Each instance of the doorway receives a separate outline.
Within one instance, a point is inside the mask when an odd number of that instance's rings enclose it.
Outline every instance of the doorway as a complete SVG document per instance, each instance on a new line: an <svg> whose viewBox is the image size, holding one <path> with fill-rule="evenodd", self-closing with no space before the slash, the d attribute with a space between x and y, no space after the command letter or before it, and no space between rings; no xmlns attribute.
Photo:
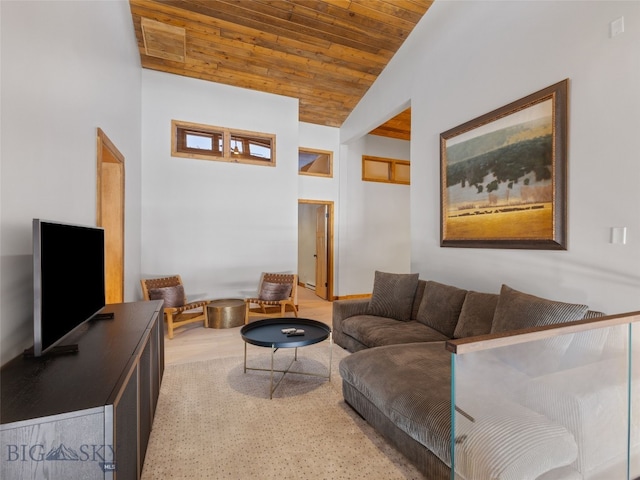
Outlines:
<svg viewBox="0 0 640 480"><path fill-rule="evenodd" d="M333 269L334 247L333 242L334 202L317 200L298 200L298 278L304 287L313 291L320 298L331 301L333 300Z"/></svg>
<svg viewBox="0 0 640 480"><path fill-rule="evenodd" d="M124 180L124 157L102 130L98 127L97 134L97 225L104 228L105 234L105 299L107 304L120 303L124 301Z"/></svg>

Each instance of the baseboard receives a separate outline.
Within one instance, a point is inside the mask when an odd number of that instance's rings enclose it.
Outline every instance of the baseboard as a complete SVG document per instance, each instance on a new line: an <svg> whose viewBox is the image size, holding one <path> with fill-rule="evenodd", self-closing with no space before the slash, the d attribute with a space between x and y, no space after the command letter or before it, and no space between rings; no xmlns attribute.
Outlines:
<svg viewBox="0 0 640 480"><path fill-rule="evenodd" d="M339 300L360 299L367 298L371 298L372 294L368 293L370 294L358 294L342 296L338 296L334 297L334 299Z"/></svg>

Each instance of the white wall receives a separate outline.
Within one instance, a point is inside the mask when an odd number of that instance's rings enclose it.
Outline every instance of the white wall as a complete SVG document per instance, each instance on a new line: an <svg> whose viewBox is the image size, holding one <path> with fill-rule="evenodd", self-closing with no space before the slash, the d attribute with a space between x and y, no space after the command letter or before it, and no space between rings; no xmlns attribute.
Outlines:
<svg viewBox="0 0 640 480"><path fill-rule="evenodd" d="M321 126L308 123L300 122L299 127L299 147L329 151L333 152L333 178L304 175L298 175L299 195L299 199L332 201L337 202L339 198L340 168L341 163L340 156L340 132L338 128Z"/></svg>
<svg viewBox="0 0 640 480"><path fill-rule="evenodd" d="M584 303L609 313L638 310L640 303L640 181L640 94L640 2L589 1L507 2L436 1L383 73L341 128L342 141L358 138L373 117L410 100L412 108L411 269L423 277L482 291L498 292L501 283L548 298ZM558 251L439 248L439 134L451 128L566 78L570 78L569 113L568 251ZM609 243L610 227L627 226L627 245ZM618 37L609 38L609 23L624 15L626 31Z"/></svg>
<svg viewBox="0 0 640 480"><path fill-rule="evenodd" d="M96 128L101 127L125 157L126 201L125 275L125 298L132 301L139 281L140 220L140 64L128 1L73 2L47 1L16 2L3 0L0 4L1 20L1 143L0 272L0 363L4 363L33 343L32 308L32 254L31 221L35 217L89 225L96 225ZM70 308L73 308L73 285L69 285Z"/></svg>
<svg viewBox="0 0 640 480"><path fill-rule="evenodd" d="M334 296L338 295L338 268L339 261L338 248L341 228L338 220L340 212L340 175L342 162L340 156L339 128L329 127L302 122L299 125L299 147L329 151L333 152L333 174L332 178L306 175L298 175L299 199L304 200L327 201L334 202L333 230L334 234ZM312 206L301 204L301 218L304 223L298 228L302 235L299 239L300 245L298 263L298 272L301 282L311 281L315 284L315 260L311 261L308 254L315 255L315 205Z"/></svg>
<svg viewBox="0 0 640 480"><path fill-rule="evenodd" d="M410 142L369 135L365 136L342 147L343 156L346 160L341 166L341 209L340 260L338 268L339 286L339 296L345 296L371 293L375 270L399 273L409 272L411 267L410 240L410 192L413 187L413 178L411 186L396 184L362 181L362 155L368 155L410 160Z"/></svg>
<svg viewBox="0 0 640 480"><path fill-rule="evenodd" d="M298 100L292 98L262 93L144 69L142 77L143 171L142 240L142 275L148 277L175 274L181 274L188 295L203 298L245 297L255 293L261 272L296 272L297 263L298 137ZM171 157L171 119L276 135L276 167Z"/></svg>
<svg viewBox="0 0 640 480"><path fill-rule="evenodd" d="M342 161L338 129L298 122L298 103L293 99L146 70L143 74L143 229L142 276L181 274L189 296L202 298L243 297L254 293L260 273L264 271L298 271L298 200L334 201L335 210L334 222L335 262L334 295L340 296L370 292L374 270L408 271L410 267L409 228L409 187L361 181L361 154L369 154L409 159L409 142L372 137L362 141L360 154L351 149L348 163ZM277 168L170 157L170 123L172 119L217 126L277 134ZM298 175L298 147L334 151L334 178ZM340 283L342 271L361 270L370 283L354 290ZM356 241L343 248L343 231L348 231ZM346 201L350 213L344 212Z"/></svg>

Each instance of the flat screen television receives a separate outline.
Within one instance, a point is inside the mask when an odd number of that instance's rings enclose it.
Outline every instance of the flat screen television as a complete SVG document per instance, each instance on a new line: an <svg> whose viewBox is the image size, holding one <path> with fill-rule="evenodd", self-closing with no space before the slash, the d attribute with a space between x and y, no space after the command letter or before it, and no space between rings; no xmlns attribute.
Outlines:
<svg viewBox="0 0 640 480"><path fill-rule="evenodd" d="M104 228L63 223L38 219L33 219L33 268L34 290L34 339L33 356L40 356L57 346L66 336L101 310L105 305L105 241Z"/></svg>

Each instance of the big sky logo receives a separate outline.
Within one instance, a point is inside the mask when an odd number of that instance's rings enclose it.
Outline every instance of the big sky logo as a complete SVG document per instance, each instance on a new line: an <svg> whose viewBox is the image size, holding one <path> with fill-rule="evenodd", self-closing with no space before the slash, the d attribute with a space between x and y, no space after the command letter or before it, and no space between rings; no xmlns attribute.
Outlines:
<svg viewBox="0 0 640 480"><path fill-rule="evenodd" d="M116 471L115 465L114 450L112 445L82 444L76 449L68 447L61 443L58 447L53 446L47 451L45 445L41 444L28 445L26 444L8 444L5 459L8 462L43 462L47 461L78 462L97 462L103 471Z"/></svg>

